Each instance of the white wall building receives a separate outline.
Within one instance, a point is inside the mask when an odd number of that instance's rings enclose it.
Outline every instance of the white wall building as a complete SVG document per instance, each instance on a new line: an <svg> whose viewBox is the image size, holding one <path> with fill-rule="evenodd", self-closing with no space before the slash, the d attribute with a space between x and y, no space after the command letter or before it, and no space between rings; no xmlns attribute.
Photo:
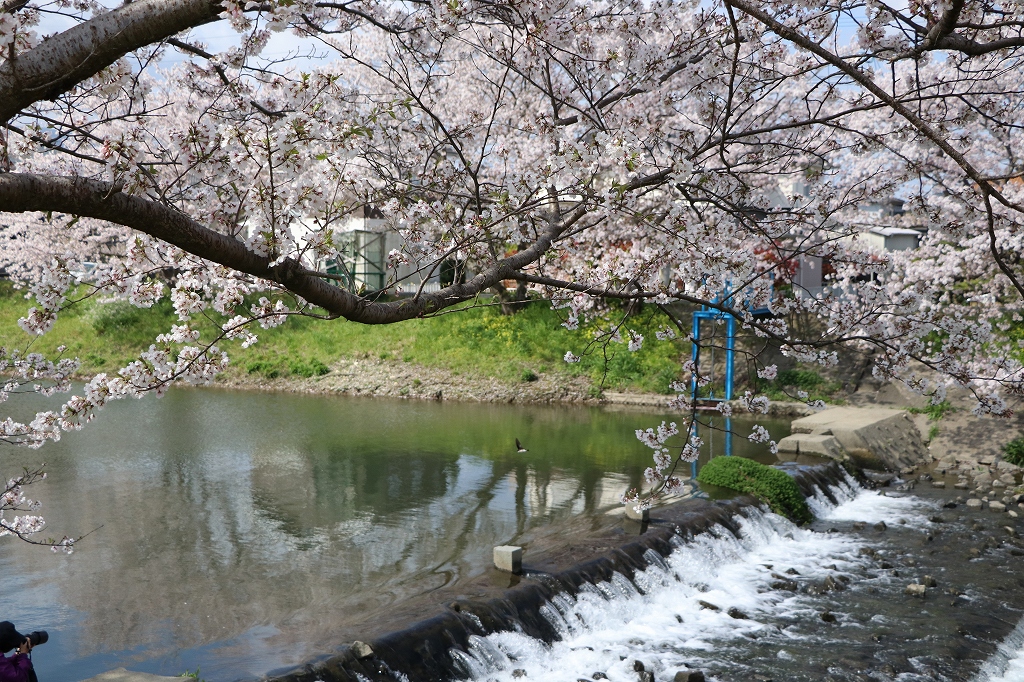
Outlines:
<svg viewBox="0 0 1024 682"><path fill-rule="evenodd" d="M436 292L445 284L451 283L460 269L454 262L445 262L433 267L434 263L420 263L413 261L401 264L396 268L388 268L388 254L393 250L402 250L405 241L400 234L389 228L379 212L371 207L362 207L348 216L335 227L334 238L341 255L340 259L326 262L321 266L330 274L344 277L344 286L353 291L371 291L397 287L398 293L412 295L421 289L425 292ZM300 224L293 226L293 234L300 243L308 229Z"/></svg>
<svg viewBox="0 0 1024 682"><path fill-rule="evenodd" d="M860 234L859 240L863 243L883 251L900 251L916 249L919 245L922 235L920 231L907 228L875 226L870 226Z"/></svg>

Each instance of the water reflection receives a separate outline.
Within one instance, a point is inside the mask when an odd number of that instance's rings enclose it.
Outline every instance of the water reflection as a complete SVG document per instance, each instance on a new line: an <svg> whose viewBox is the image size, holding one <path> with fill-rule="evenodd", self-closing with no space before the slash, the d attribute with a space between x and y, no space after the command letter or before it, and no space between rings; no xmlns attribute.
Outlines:
<svg viewBox="0 0 1024 682"><path fill-rule="evenodd" d="M254 676L331 651L346 624L363 621L407 598L486 571L493 545L513 542L541 524L576 514L596 514L616 505L623 490L639 484L649 458L632 431L658 423L660 415L587 408L510 407L189 390L173 390L165 399L112 404L95 425L41 451L2 449L0 462L5 470L46 459L51 477L36 490L57 533L80 534L102 525L72 557L57 556L5 540L0 543L2 616L26 628L50 630L51 641L35 655L41 680L77 680L119 666L175 675L198 665L209 682ZM749 442L737 438L736 454L751 453ZM517 436L530 451L515 453Z"/></svg>

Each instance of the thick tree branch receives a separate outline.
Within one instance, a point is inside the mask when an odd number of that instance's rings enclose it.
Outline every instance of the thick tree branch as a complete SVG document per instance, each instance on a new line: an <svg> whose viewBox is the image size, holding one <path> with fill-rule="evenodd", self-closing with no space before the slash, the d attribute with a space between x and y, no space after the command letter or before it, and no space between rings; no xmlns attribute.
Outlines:
<svg viewBox="0 0 1024 682"><path fill-rule="evenodd" d="M28 0L7 0L0 5L0 14L6 14L10 13L12 14L27 5Z"/></svg>
<svg viewBox="0 0 1024 682"><path fill-rule="evenodd" d="M938 50L948 50L958 52L970 56L979 56L1000 50L1014 48L1024 47L1024 37L1017 36L1004 38L982 43L958 34L950 34L937 40L933 49Z"/></svg>
<svg viewBox="0 0 1024 682"><path fill-rule="evenodd" d="M942 38L949 35L954 29L964 5L964 0L953 0L950 5L943 13L941 17L929 30L922 44L922 49L925 50L931 49Z"/></svg>
<svg viewBox="0 0 1024 682"><path fill-rule="evenodd" d="M127 53L170 37L182 31L215 21L222 9L216 0L137 0L105 13L49 38L37 46L0 65L0 121L6 121L34 102L54 98L113 63Z"/></svg>
<svg viewBox="0 0 1024 682"><path fill-rule="evenodd" d="M368 324L385 324L416 318L473 298L498 282L512 277L516 271L540 259L557 237L586 213L583 205L565 220L555 222L529 247L490 266L465 283L452 285L432 293L423 293L418 299L387 302L372 302L331 284L292 258L272 266L273 258L257 255L235 238L211 230L171 207L142 197L124 194L116 184L82 178L49 176L15 173L0 174L0 207L7 212L54 211L104 220L131 228L164 241L199 257L250 275L274 282L337 317Z"/></svg>

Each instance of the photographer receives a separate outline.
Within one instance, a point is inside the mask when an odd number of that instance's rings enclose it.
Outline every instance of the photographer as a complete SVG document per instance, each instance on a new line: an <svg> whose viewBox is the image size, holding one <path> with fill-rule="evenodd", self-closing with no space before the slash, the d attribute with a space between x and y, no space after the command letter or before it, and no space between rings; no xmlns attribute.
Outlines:
<svg viewBox="0 0 1024 682"><path fill-rule="evenodd" d="M28 636L20 635L10 621L2 621L0 625L0 682L30 682L36 679L29 653L33 647L33 641ZM7 657L6 653L12 649L18 650L14 655ZM38 637L37 633L32 633Z"/></svg>

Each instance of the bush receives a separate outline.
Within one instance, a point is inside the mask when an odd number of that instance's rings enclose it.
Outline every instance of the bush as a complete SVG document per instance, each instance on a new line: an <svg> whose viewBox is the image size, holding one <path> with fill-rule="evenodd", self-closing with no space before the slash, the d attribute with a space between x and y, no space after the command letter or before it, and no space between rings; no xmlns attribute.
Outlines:
<svg viewBox="0 0 1024 682"><path fill-rule="evenodd" d="M521 375L522 381L527 382L533 382L539 379L538 375L530 369L524 369Z"/></svg>
<svg viewBox="0 0 1024 682"><path fill-rule="evenodd" d="M807 370L793 369L780 371L776 382L779 386L788 387L793 387L805 390L810 390L828 382L816 372Z"/></svg>
<svg viewBox="0 0 1024 682"><path fill-rule="evenodd" d="M115 300L108 302L95 304L88 314L88 318L93 328L97 334L102 335L114 332L121 332L136 326L145 318L151 315L147 310L137 307L125 300Z"/></svg>
<svg viewBox="0 0 1024 682"><path fill-rule="evenodd" d="M260 374L268 378L276 378L280 376L279 370L270 362L259 360L250 362L246 366L246 371L250 374Z"/></svg>
<svg viewBox="0 0 1024 682"><path fill-rule="evenodd" d="M330 372L329 367L319 360L315 358L307 362L300 360L292 360L288 366L291 375L308 378L314 376L322 376Z"/></svg>
<svg viewBox="0 0 1024 682"><path fill-rule="evenodd" d="M1018 437L1002 447L1005 454L1004 460L1018 466L1024 466L1024 437Z"/></svg>
<svg viewBox="0 0 1024 682"><path fill-rule="evenodd" d="M714 485L750 494L767 504L773 511L782 515L799 524L811 522L813 516L804 497L793 479L781 470L741 457L735 456L729 457L722 456L714 458L702 467L696 479L701 483Z"/></svg>
<svg viewBox="0 0 1024 682"><path fill-rule="evenodd" d="M808 395L808 400L823 400L827 402L840 403L833 397L842 387L841 383L831 381L812 370L797 369L781 370L776 379L766 384L762 390L771 400L788 400L793 399L795 391L805 391Z"/></svg>

